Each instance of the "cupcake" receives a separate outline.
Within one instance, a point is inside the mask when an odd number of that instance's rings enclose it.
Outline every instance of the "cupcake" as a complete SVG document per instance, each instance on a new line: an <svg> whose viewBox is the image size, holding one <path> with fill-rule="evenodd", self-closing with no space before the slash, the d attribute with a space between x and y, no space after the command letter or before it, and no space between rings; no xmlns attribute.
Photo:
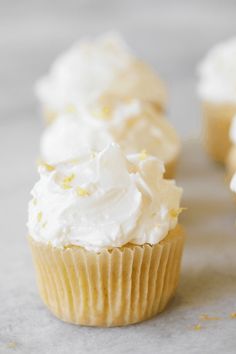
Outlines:
<svg viewBox="0 0 236 354"><path fill-rule="evenodd" d="M204 121L204 140L206 148L210 156L215 160L220 162L224 162L228 154L230 146L229 130L232 118L236 112L236 38L231 39L212 48L199 67L200 82L198 88L199 95L202 101Z"/></svg>
<svg viewBox="0 0 236 354"><path fill-rule="evenodd" d="M53 166L45 164L39 167L40 179L32 191L32 199L29 205L29 216L28 220L29 240L35 266L40 294L47 307L60 319L71 323L92 326L122 326L138 322L151 317L162 311L175 293L178 281L184 238L183 233L178 223L178 216L181 210L179 205L182 191L174 182L163 179L163 164L153 156L144 158L138 154L125 156L118 145L111 143L102 152L89 154L79 161L70 161Z"/></svg>
<svg viewBox="0 0 236 354"><path fill-rule="evenodd" d="M41 139L41 154L42 160L50 164L56 164L65 160L70 159L79 158L90 151L98 152L105 148L105 146L113 141L118 143L122 148L126 154L138 152L142 152L145 157L146 153L156 156L164 162L166 170L166 178L174 178L176 164L180 150L180 139L172 126L161 114L157 114L153 106L134 99L127 101L113 101L111 100L94 105L92 109L85 109L72 113L66 113L59 115L55 121L47 127Z"/></svg>
<svg viewBox="0 0 236 354"><path fill-rule="evenodd" d="M234 116L230 128L229 136L230 138L231 144L228 155L226 159L226 164L227 174L230 179L236 171L236 116Z"/></svg>
<svg viewBox="0 0 236 354"><path fill-rule="evenodd" d="M165 109L166 97L166 90L162 82L149 66L134 57L126 44L120 36L114 33L109 33L105 35L92 40L83 40L75 44L64 54L57 59L52 66L48 75L40 80L36 85L36 93L43 107L47 121L52 121L58 114L76 110L77 105L87 106L102 98L109 96L117 97L134 98L150 102L158 111Z"/></svg>
<svg viewBox="0 0 236 354"><path fill-rule="evenodd" d="M236 193L236 172L235 172L232 177L230 183L230 189L234 192Z"/></svg>

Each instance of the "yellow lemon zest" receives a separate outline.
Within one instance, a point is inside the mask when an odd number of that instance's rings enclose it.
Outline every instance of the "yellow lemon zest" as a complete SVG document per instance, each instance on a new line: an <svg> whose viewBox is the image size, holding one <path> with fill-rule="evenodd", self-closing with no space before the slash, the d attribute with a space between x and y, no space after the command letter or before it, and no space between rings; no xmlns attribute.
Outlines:
<svg viewBox="0 0 236 354"><path fill-rule="evenodd" d="M42 218L42 212L40 211L37 216L38 222L41 222Z"/></svg>
<svg viewBox="0 0 236 354"><path fill-rule="evenodd" d="M61 186L64 189L71 189L72 187L70 183L72 182L75 177L75 176L76 175L72 174L68 176L64 178L63 178Z"/></svg>
<svg viewBox="0 0 236 354"><path fill-rule="evenodd" d="M148 156L147 151L144 149L140 152L139 157L140 160L145 160Z"/></svg>
<svg viewBox="0 0 236 354"><path fill-rule="evenodd" d="M174 209L170 209L169 212L170 217L175 218L179 216L182 212L183 211L187 209L187 208L182 207L180 208Z"/></svg>
<svg viewBox="0 0 236 354"><path fill-rule="evenodd" d="M93 111L93 115L98 118L103 119L110 119L111 117L111 108L107 106L105 106L100 109Z"/></svg>
<svg viewBox="0 0 236 354"><path fill-rule="evenodd" d="M84 189L79 186L76 188L76 191L77 195L82 197L89 196L89 192L85 189Z"/></svg>
<svg viewBox="0 0 236 354"><path fill-rule="evenodd" d="M44 167L47 171L51 172L56 169L55 168L55 167L51 165L46 163L47 162L39 161L38 160L38 165Z"/></svg>

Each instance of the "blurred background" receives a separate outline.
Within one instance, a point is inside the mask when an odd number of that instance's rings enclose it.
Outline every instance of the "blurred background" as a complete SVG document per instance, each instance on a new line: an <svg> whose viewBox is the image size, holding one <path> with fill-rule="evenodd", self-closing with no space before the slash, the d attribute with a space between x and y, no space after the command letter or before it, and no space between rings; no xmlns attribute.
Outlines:
<svg viewBox="0 0 236 354"><path fill-rule="evenodd" d="M170 95L169 108L170 118L183 137L198 134L200 126L198 104L195 91L196 79L196 65L212 45L231 36L236 33L236 24L235 20L236 4L235 0L167 0L163 1L153 0L75 0L34 1L26 0L16 1L0 0L0 62L0 87L1 91L0 112L1 124L19 124L28 119L33 123L37 124L37 107L33 90L34 83L36 79L47 72L53 59L82 36L99 34L112 29L118 29L122 33L136 54L150 63L167 83Z"/></svg>
<svg viewBox="0 0 236 354"><path fill-rule="evenodd" d="M136 54L151 64L166 82L169 92L169 118L184 139L199 136L201 124L199 104L196 93L196 67L199 61L213 44L232 36L236 33L236 23L235 19L236 5L235 0L181 0L175 1L167 0L163 1L153 0L46 0L36 1L24 0L18 1L0 0L0 135L2 170L2 176L11 186L11 181L17 178L17 184L24 183L31 184L32 177L35 173L34 162L38 152L38 140L43 127L37 102L34 93L34 85L36 80L47 72L51 63L57 55L68 48L73 42L86 35L96 35L112 29L120 31ZM9 165L15 172L9 175Z"/></svg>
<svg viewBox="0 0 236 354"><path fill-rule="evenodd" d="M19 0L0 0L0 199L0 246L4 251L0 258L0 352L5 354L8 343L16 342L16 353L67 353L60 335L67 335L66 349L76 350L78 342L78 333L82 334L80 345L86 352L103 345L108 339L113 353L119 353L119 343L123 341L131 351L134 344L151 351L153 345L157 344L161 353L170 352L170 345L174 342L175 352L183 353L183 341L188 354L188 348L195 348L196 340L195 334L188 333L188 347L185 334L188 325L184 320L189 319L189 324L194 325L193 310L206 303L216 310L220 305L212 300L221 295L233 310L236 289L232 282L235 277L230 268L211 271L221 265L212 252L222 248L222 236L227 237L232 249L236 246L232 239L235 210L229 200L228 189L223 186L223 173L213 169L196 141L192 146L187 141L200 137L201 123L200 106L196 93L196 66L211 46L220 41L236 35L236 0L72 0ZM82 36L99 34L112 29L120 31L138 57L142 58L152 65L166 82L169 90L168 116L185 142L178 182L185 187L185 201L193 212L186 219L186 228L191 237L185 255L185 263L192 272L191 276L183 277L179 292L181 299L176 302L177 311L173 314L167 312L159 319L164 331L157 332L155 318L151 323L148 334L142 338L145 325L130 328L127 333L115 329L109 332L106 340L102 331L97 331L95 340L84 328L64 327L46 312L37 295L30 256L25 240L26 231L27 205L30 190L37 177L35 162L38 155L39 136L43 128L38 105L34 95L34 82L47 71L54 58ZM206 342L206 332L197 339L198 345L212 344L207 353L218 353L219 346L228 353L236 353L233 345L235 328L232 323L228 329L232 340L216 341L223 333L221 328L207 332L211 339ZM177 316L178 330L173 325L173 316ZM213 184L205 202L201 199ZM199 177L204 185L199 195ZM204 248L202 248L204 234L208 237ZM202 208L204 203L209 210L208 216ZM197 262L193 263L195 252L199 252ZM231 293L231 297L224 294L223 289ZM185 312L191 307L192 315ZM196 349L195 353L207 351ZM216 243L211 244L213 236ZM226 250L225 257L230 259ZM198 262L201 256L204 261ZM46 343L42 349L42 342Z"/></svg>

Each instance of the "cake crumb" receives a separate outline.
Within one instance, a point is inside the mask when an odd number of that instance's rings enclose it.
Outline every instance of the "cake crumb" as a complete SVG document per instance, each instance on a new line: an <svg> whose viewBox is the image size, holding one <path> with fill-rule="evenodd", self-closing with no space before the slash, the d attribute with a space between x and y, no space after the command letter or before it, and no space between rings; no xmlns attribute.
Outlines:
<svg viewBox="0 0 236 354"><path fill-rule="evenodd" d="M200 315L199 319L205 321L210 321L219 320L222 318L215 316L210 316L207 314L204 314Z"/></svg>
<svg viewBox="0 0 236 354"><path fill-rule="evenodd" d="M236 312L234 312L230 314L230 318L235 319L236 319Z"/></svg>

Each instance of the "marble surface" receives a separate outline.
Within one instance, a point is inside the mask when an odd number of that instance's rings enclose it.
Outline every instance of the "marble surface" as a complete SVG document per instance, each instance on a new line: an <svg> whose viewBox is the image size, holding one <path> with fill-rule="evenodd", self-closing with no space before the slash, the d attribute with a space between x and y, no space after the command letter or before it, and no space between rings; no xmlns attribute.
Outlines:
<svg viewBox="0 0 236 354"><path fill-rule="evenodd" d="M236 311L236 233L235 228L236 210L234 201L226 183L223 169L210 161L202 149L198 137L200 133L200 119L199 104L196 97L194 72L196 64L208 47L217 41L234 34L236 29L235 17L236 1L183 1L157 1L153 0L139 1L48 1L44 0L36 2L22 0L16 3L0 0L0 92L0 241L1 252L0 263L0 353L38 354L97 353L157 353L161 354L176 353L235 353L236 343L236 319L230 318L230 314ZM36 179L35 160L38 154L38 140L42 127L32 89L35 79L45 71L53 57L80 35L101 32L110 28L118 28L122 31L139 54L151 62L159 71L168 83L170 93L169 116L184 140L183 152L178 173L178 183L185 188L183 205L188 208L182 218L187 234L180 285L176 296L166 311L159 316L143 323L125 328L104 329L77 327L60 322L45 309L38 295L31 258L25 237L26 233L27 204L31 187ZM202 320L198 317L204 314L220 318L216 320ZM198 324L202 325L200 331L193 328Z"/></svg>

